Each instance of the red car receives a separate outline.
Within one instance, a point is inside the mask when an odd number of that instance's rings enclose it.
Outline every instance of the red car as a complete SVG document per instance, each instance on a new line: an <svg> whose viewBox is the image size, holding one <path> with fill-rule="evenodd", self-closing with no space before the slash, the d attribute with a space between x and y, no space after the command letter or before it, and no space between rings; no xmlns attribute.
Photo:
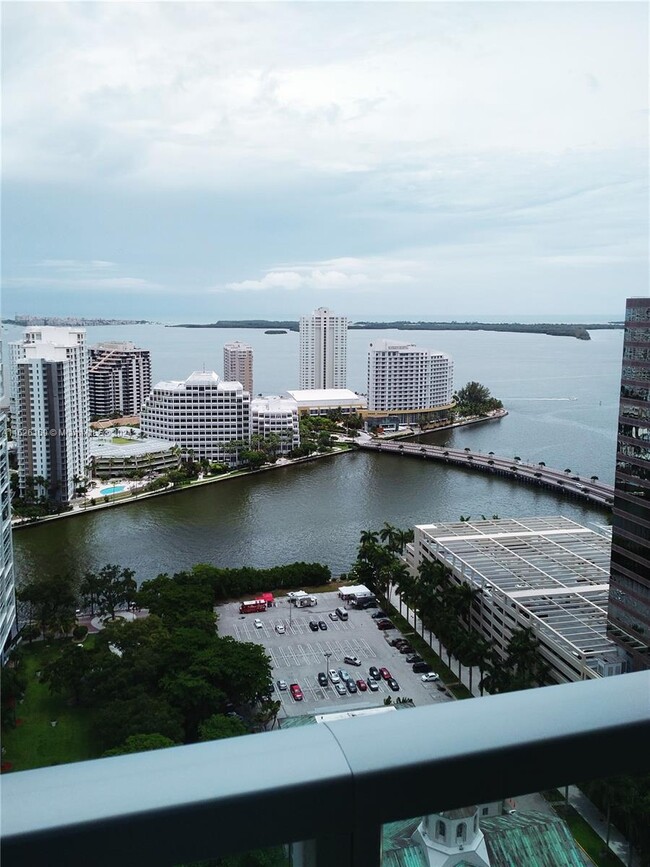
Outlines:
<svg viewBox="0 0 650 867"><path fill-rule="evenodd" d="M381 676L385 681L392 679L392 678L391 674L387 668L383 667L379 669Z"/></svg>
<svg viewBox="0 0 650 867"><path fill-rule="evenodd" d="M360 679L356 681L357 686L359 691L363 692L367 690L367 685L365 681L365 680Z"/></svg>
<svg viewBox="0 0 650 867"><path fill-rule="evenodd" d="M303 701L303 694L300 687L297 683L290 684L290 691L292 696L295 701Z"/></svg>

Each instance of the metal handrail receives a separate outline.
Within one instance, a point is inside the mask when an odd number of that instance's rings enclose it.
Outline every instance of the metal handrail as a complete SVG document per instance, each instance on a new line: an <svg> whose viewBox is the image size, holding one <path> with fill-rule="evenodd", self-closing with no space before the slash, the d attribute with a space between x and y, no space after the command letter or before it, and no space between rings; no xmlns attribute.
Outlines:
<svg viewBox="0 0 650 867"><path fill-rule="evenodd" d="M194 745L10 774L2 778L2 867L30 864L92 865L152 865L177 864L281 843L314 840L301 854L309 864L374 867L380 863L380 832L382 823L614 774L643 773L650 769L650 671L598 680L561 685Z"/></svg>

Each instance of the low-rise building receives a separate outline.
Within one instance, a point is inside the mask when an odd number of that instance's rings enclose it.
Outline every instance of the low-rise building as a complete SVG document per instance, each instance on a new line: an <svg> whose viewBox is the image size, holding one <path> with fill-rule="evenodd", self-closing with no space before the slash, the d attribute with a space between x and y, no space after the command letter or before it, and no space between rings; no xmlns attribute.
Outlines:
<svg viewBox="0 0 650 867"><path fill-rule="evenodd" d="M146 436L167 441L180 447L183 452L189 454L196 460L207 459L230 464L237 464L239 450L250 443L250 396L239 382L222 381L215 371L203 372L193 372L185 381L158 382L154 387L142 410L141 427Z"/></svg>
<svg viewBox="0 0 650 867"><path fill-rule="evenodd" d="M264 438L275 436L278 441L278 454L286 455L300 445L299 416L297 402L292 399L275 396L253 398L250 405L251 417L251 438L256 436Z"/></svg>
<svg viewBox="0 0 650 867"><path fill-rule="evenodd" d="M118 478L138 471L145 474L165 472L179 467L181 459L178 448L169 441L146 438L123 443L114 443L111 438L91 435L89 447L92 475L96 477Z"/></svg>
<svg viewBox="0 0 650 867"><path fill-rule="evenodd" d="M288 390L287 394L296 402L301 415L322 416L327 416L329 412L339 411L344 415L360 413L367 408L367 401L365 397L347 388L328 388L324 389L296 389Z"/></svg>
<svg viewBox="0 0 650 867"><path fill-rule="evenodd" d="M610 539L563 517L536 517L521 519L502 519L419 525L414 528L414 541L406 546L406 563L416 572L423 560L438 560L450 570L453 582L470 586L477 593L471 612L471 626L489 640L502 656L515 629L530 628L539 642L539 653L548 664L551 678L560 683L617 674L623 671L624 655L606 635L609 580Z"/></svg>

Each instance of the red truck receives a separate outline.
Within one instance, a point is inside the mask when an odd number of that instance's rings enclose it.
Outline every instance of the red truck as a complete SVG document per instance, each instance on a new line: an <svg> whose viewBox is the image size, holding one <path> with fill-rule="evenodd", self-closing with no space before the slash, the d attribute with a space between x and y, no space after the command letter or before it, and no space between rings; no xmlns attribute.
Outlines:
<svg viewBox="0 0 650 867"><path fill-rule="evenodd" d="M267 611L267 605L265 599L255 599L257 600L245 601L242 602L239 609L240 613L249 613Z"/></svg>

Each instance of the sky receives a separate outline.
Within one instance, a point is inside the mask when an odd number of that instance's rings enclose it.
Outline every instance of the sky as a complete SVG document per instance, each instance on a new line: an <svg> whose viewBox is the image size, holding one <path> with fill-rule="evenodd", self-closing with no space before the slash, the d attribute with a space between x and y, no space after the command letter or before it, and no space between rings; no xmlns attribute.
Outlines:
<svg viewBox="0 0 650 867"><path fill-rule="evenodd" d="M201 322L247 318L295 318L320 306L362 319L414 319L624 316L624 298L648 293L648 10L645 2L186 2L4 2L2 12L2 316L20 313Z"/></svg>

